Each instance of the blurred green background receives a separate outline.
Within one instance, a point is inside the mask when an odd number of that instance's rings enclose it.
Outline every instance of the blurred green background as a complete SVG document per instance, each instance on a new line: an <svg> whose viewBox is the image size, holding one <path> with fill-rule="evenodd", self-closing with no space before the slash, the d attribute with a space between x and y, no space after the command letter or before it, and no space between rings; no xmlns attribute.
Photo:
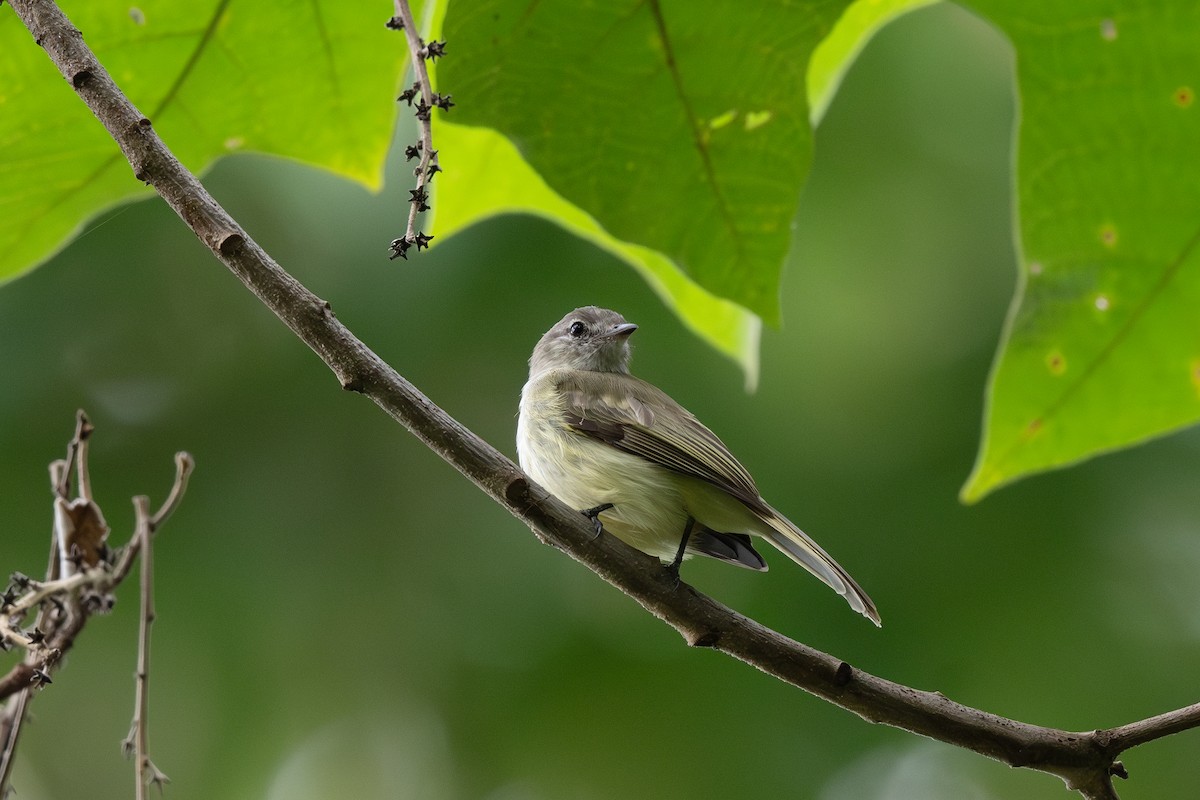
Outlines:
<svg viewBox="0 0 1200 800"><path fill-rule="evenodd" d="M697 651L581 567L553 551L362 398L341 392L331 374L205 251L158 200L110 213L46 266L0 291L1 572L43 570L51 514L45 465L63 452L77 406L93 415L93 484L118 542L128 537L131 494L165 495L176 449L192 451L198 466L186 502L158 539L151 715L151 755L172 780L167 798L725 798L1054 798L1067 796L1061 783L861 720L710 651ZM742 612L873 673L1025 721L1078 730L1115 725L1196 701L1193 676L1200 667L1200 563L1196 430L1020 483L968 509L955 498L975 456L987 373L1015 281L1009 184L1012 52L996 31L956 7L932 6L885 28L855 65L817 133L817 156L785 277L782 329L764 332L761 389L747 397L738 369L692 339L629 269L534 218L496 218L404 264L386 261L387 242L401 230L409 178L395 158L382 196L288 163L243 156L224 161L206 180L214 194L283 265L325 299L359 336L450 413L510 455L526 357L540 334L570 308L590 302L615 308L637 323L635 372L668 390L717 431L755 474L766 497L824 544L876 599L886 626L877 631L816 580L777 557L766 576L692 560L683 578ZM19 798L131 797L133 768L118 753L133 709L137 589L128 584L113 616L92 621L53 686L35 702L14 781ZM1187 797L1200 782L1199 735L1191 732L1129 752L1123 798Z"/></svg>

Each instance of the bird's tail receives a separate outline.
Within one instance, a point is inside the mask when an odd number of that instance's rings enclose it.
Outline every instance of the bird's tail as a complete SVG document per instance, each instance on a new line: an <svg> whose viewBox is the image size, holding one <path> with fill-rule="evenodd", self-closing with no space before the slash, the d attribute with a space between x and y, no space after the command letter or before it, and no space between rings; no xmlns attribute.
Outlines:
<svg viewBox="0 0 1200 800"><path fill-rule="evenodd" d="M875 604L850 575L811 538L774 509L770 509L772 515L763 518L770 527L763 535L770 543L843 596L852 608L879 626L881 621Z"/></svg>

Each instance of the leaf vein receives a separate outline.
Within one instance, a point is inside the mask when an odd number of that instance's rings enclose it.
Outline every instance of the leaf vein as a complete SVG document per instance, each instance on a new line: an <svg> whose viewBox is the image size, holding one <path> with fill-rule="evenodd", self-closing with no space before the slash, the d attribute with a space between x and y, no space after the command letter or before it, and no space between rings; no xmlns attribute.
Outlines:
<svg viewBox="0 0 1200 800"><path fill-rule="evenodd" d="M719 212L730 234L740 262L743 255L743 247L736 223L720 186L710 152L705 142L695 113L683 83L683 78L676 61L659 0L649 0L648 5L654 20L663 49L667 69L671 76L678 99L684 111L692 136L695 148L701 160L707 181L710 186L717 204Z"/></svg>

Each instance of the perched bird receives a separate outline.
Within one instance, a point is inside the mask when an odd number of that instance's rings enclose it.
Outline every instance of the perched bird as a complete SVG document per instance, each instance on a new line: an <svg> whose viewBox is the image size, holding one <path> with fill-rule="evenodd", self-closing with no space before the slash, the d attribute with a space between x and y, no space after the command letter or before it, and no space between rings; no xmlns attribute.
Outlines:
<svg viewBox="0 0 1200 800"><path fill-rule="evenodd" d="M768 567L752 544L751 535L760 536L842 595L853 609L880 625L876 606L849 574L806 534L763 500L751 476L716 435L660 389L630 374L629 336L638 328L614 311L591 306L573 310L541 337L531 356L529 378L522 391L517 437L520 465L533 479L565 503L580 510L596 524L637 549L662 559L676 575L683 559L696 553L762 572Z"/></svg>

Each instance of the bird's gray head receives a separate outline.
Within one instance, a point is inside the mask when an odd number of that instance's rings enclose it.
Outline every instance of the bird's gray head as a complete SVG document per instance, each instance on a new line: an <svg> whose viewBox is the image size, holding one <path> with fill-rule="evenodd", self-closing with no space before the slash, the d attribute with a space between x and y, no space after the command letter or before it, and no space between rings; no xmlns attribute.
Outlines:
<svg viewBox="0 0 1200 800"><path fill-rule="evenodd" d="M536 346L530 359L530 375L534 376L550 369L560 368L591 371L628 373L631 354L627 337L638 327L628 322L619 314L613 311L592 306L575 309L546 332Z"/></svg>

